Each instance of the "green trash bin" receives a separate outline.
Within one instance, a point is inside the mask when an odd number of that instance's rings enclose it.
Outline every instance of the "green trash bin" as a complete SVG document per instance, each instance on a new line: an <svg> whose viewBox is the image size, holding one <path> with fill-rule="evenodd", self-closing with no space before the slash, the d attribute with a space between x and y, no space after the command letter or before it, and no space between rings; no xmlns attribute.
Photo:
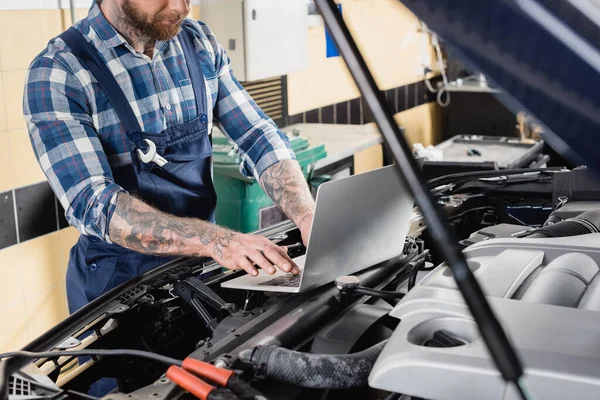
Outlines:
<svg viewBox="0 0 600 400"><path fill-rule="evenodd" d="M214 174L213 179L217 195L216 224L244 233L252 232L272 225L287 219L287 218L264 192L258 182L253 178L247 178L242 175L239 170L241 159L234 150L232 144L224 137L216 135L213 139L213 160ZM314 164L318 161L326 157L325 145L311 146L306 137L289 135L290 143L305 176L308 180L312 172Z"/></svg>

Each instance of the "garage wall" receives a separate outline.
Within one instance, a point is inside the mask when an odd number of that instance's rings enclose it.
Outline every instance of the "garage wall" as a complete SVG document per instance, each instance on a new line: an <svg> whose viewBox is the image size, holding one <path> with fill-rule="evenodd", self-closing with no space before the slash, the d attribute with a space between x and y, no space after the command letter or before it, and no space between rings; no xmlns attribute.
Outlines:
<svg viewBox="0 0 600 400"><path fill-rule="evenodd" d="M25 73L29 64L51 38L57 35L71 25L67 0L0 0L0 327L0 352L22 347L68 315L64 282L69 250L77 239L79 233L66 225L61 207L56 201L33 155L22 114L22 98ZM411 139L426 142L435 140L437 108L429 101L417 74L418 46L416 18L395 0L342 0L346 17L367 57L380 85L403 111L395 115ZM341 59L326 59L323 26L309 28L310 48L310 64L308 70L288 76L288 112L297 121L317 122L332 109L332 115L338 116L337 107L348 111L348 122L369 123L368 113L364 111L359 95ZM364 151L359 168L370 169L380 161L380 151ZM91 4L90 0L77 0L77 18L83 18ZM193 5L191 17L199 19L199 6Z"/></svg>
<svg viewBox="0 0 600 400"><path fill-rule="evenodd" d="M66 228L62 207L58 205L33 154L22 113L23 86L27 67L33 59L45 46L49 40L70 26L70 13L67 0L0 0L0 327L0 352L19 348L34 339L68 315L64 283L69 250L77 239L78 233L72 228ZM85 17L89 8L90 0L77 1L77 19ZM192 8L192 17L198 18L199 7L195 4Z"/></svg>
<svg viewBox="0 0 600 400"><path fill-rule="evenodd" d="M342 6L344 19L348 25L380 88L384 90L400 124L405 128L409 139L427 144L434 143L439 135L439 108L432 104L432 97L425 87L420 71L422 53L427 51L430 59L435 59L432 46L427 45L424 50L422 36L419 32L419 20L397 0L338 0ZM326 58L325 28L321 25L309 27L309 65L307 69L288 75L288 110L291 123L308 122L363 124L372 122L372 118L342 58Z"/></svg>

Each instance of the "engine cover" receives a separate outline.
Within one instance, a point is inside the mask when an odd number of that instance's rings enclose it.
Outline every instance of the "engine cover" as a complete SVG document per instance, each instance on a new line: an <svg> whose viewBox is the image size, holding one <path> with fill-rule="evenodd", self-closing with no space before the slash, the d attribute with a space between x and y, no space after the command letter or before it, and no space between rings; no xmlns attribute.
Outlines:
<svg viewBox="0 0 600 400"><path fill-rule="evenodd" d="M600 233L574 237L545 239L492 239L475 244L464 250L468 264L480 283L495 313L522 358L526 384L534 399L597 399L600 390ZM403 298L389 314L401 321L377 361L369 377L371 387L433 400L486 399L518 399L516 391L505 383L490 357L476 325L455 283L450 269L442 264L430 273ZM429 347L434 337L451 337L455 347Z"/></svg>

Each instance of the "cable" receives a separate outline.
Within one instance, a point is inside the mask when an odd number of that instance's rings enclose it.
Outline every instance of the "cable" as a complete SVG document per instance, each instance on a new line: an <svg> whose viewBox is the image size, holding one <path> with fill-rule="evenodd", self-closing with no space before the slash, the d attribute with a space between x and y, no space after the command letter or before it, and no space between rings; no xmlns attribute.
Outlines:
<svg viewBox="0 0 600 400"><path fill-rule="evenodd" d="M425 78L425 84L428 90L433 93L437 93L438 91L439 90L432 87L431 83L428 78Z"/></svg>
<svg viewBox="0 0 600 400"><path fill-rule="evenodd" d="M426 261L425 258L424 258L414 263L410 263L413 264L410 268L409 275L408 286L408 290L410 290L416 285L416 281L417 275L419 271L424 266Z"/></svg>
<svg viewBox="0 0 600 400"><path fill-rule="evenodd" d="M130 356L144 358L160 362L170 366L173 365L182 366L182 361L180 360L145 351L125 349L106 350L98 349L89 349L91 350L71 351L32 352L24 351L17 351L4 353L0 354L0 399L6 398L8 385L6 385L8 372L7 368L2 368L4 363L2 361L3 359L20 357L33 359L67 357L88 356Z"/></svg>
<svg viewBox="0 0 600 400"><path fill-rule="evenodd" d="M78 356L129 356L149 359L169 365L174 365L181 366L183 361L176 359L145 351L125 349L112 350L90 349L92 350L70 351L35 352L19 351L11 352L0 354L0 360L7 358L18 357L31 358L35 359L42 358L55 358L69 356L77 357Z"/></svg>
<svg viewBox="0 0 600 400"><path fill-rule="evenodd" d="M450 93L448 90L449 84L446 74L440 47L439 42L437 35L435 35L434 45L436 52L438 60L438 64L442 75L443 83L443 87L439 91L437 95L437 101L440 106L444 108L449 105L451 100ZM443 103L442 98L443 93L446 93L446 101Z"/></svg>
<svg viewBox="0 0 600 400"><path fill-rule="evenodd" d="M404 293L392 291L387 291L377 290L365 287L358 286L354 288L354 292L364 295L385 299L400 299L404 297Z"/></svg>
<svg viewBox="0 0 600 400"><path fill-rule="evenodd" d="M530 400L533 398L530 394L528 389L523 381L522 377L514 383L518 393L521 400Z"/></svg>
<svg viewBox="0 0 600 400"><path fill-rule="evenodd" d="M71 390L66 390L65 392L66 394L78 396L84 399L89 400L99 400L99 398L97 397L91 396L87 394Z"/></svg>
<svg viewBox="0 0 600 400"><path fill-rule="evenodd" d="M425 84L428 90L433 93L437 93L437 101L440 106L444 108L450 104L451 98L449 90L449 84L446 73L440 46L439 45L439 41L437 35L430 31L432 38L432 44L436 51L437 59L441 74L442 75L443 85L440 89L434 89L431 83L427 77L426 78L427 71L432 71L428 68L424 71L425 79ZM446 94L446 99L444 102L442 99L444 94ZM422 30L423 28L423 22L422 25Z"/></svg>
<svg viewBox="0 0 600 400"><path fill-rule="evenodd" d="M429 180L427 183L428 187L433 188L450 183L459 183L465 180L472 180L482 178L487 178L500 176L504 176L524 174L528 174L560 171L565 169L565 167L546 167L544 168L525 168L505 170L483 171L466 172L447 175Z"/></svg>
<svg viewBox="0 0 600 400"><path fill-rule="evenodd" d="M446 107L450 104L451 98L450 93L447 89L446 87L442 87L439 91L437 95L437 101L440 106L441 107L445 108ZM446 101L442 101L442 96L445 92L446 96Z"/></svg>

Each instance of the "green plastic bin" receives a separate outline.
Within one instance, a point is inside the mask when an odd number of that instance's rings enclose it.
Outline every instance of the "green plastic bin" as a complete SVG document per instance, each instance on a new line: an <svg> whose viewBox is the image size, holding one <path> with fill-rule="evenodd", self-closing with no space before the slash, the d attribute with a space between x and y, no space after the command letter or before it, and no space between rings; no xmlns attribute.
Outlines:
<svg viewBox="0 0 600 400"><path fill-rule="evenodd" d="M216 223L234 230L245 233L256 231L287 219L287 218L264 192L258 182L253 178L246 178L239 171L241 160L231 145L225 137L213 137L213 151L214 183L217 194ZM318 161L326 157L326 151L324 145L310 146L307 138L300 136L293 136L289 135L290 143L307 181L314 165Z"/></svg>

